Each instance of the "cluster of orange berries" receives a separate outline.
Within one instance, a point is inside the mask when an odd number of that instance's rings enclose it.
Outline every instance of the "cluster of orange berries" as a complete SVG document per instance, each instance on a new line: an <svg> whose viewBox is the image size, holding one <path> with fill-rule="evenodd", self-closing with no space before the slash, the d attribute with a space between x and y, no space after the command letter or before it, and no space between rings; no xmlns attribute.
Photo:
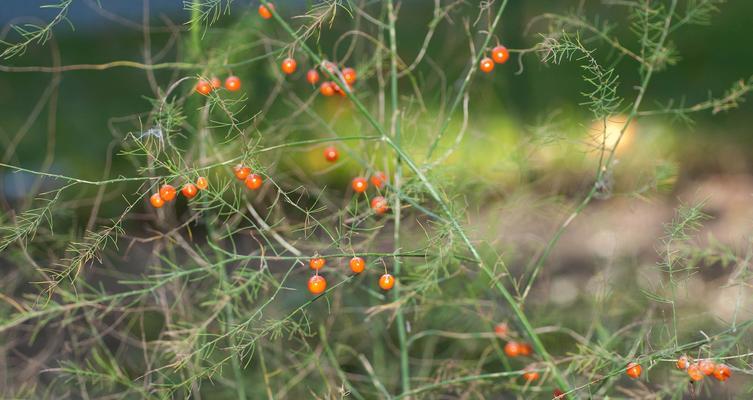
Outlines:
<svg viewBox="0 0 753 400"><path fill-rule="evenodd" d="M715 363L708 359L700 360L694 363L689 357L682 355L675 363L677 368L686 372L692 381L700 381L706 376L712 376L722 382L726 381L731 375L731 370L727 365L720 363ZM642 370L641 366L637 363L631 362L626 366L626 374L630 377L634 379L638 378L641 374Z"/></svg>
<svg viewBox="0 0 753 400"><path fill-rule="evenodd" d="M389 204L386 198L382 196L374 196L371 201L371 207L375 214L381 215L389 211ZM351 182L352 189L357 193L364 193L368 188L369 184L366 178L362 177L356 177ZM370 177L370 181L377 189L381 189L387 181L387 177L385 173L381 171L377 171ZM339 158L339 153L336 147L332 146L325 147L324 154L325 159L329 162L336 162Z"/></svg>
<svg viewBox="0 0 753 400"><path fill-rule="evenodd" d="M490 73L495 67L495 63L499 64L503 64L508 61L509 57L509 51L505 46L499 45L492 49L491 57L485 57L481 59L480 64L480 70L486 73Z"/></svg>
<svg viewBox="0 0 753 400"><path fill-rule="evenodd" d="M166 203L174 200L177 196L176 188L169 184L165 184L160 188L158 192L153 194L150 198L151 205L156 208L161 208ZM188 200L194 197L198 194L198 190L202 190L208 188L208 183L207 179L203 177L199 177L195 183L187 183L182 187L181 192Z"/></svg>
<svg viewBox="0 0 753 400"><path fill-rule="evenodd" d="M316 257L309 260L309 265L311 269L315 271L315 275L310 278L308 282L308 289L312 294L316 295L320 294L326 290L327 284L326 280L323 276L319 275L319 271L327 264L325 258L320 257ZM349 265L352 272L356 274L362 273L365 269L366 265L365 260L361 257L355 256L349 261ZM395 283L395 279L390 273L385 273L379 279L378 284L381 289L387 291L391 289Z"/></svg>
<svg viewBox="0 0 753 400"><path fill-rule="evenodd" d="M263 178L259 175L255 173L252 173L250 168L241 164L237 164L233 169L234 174L236 178L240 181L244 181L246 187L251 190L257 190L262 186L263 182Z"/></svg>
<svg viewBox="0 0 753 400"><path fill-rule="evenodd" d="M533 353L533 348L529 343L512 340L508 340L503 349L506 356L513 358L524 356L531 356ZM497 336L504 339L508 338L509 329L507 323L500 323L494 326L494 331ZM527 371L522 374L523 379L527 382L534 382L540 378L539 372L533 370L529 367Z"/></svg>
<svg viewBox="0 0 753 400"><path fill-rule="evenodd" d="M197 93L204 95L209 95L213 91L220 88L222 84L219 78L213 77L209 81L201 79L196 85L195 89ZM232 91L238 91L241 87L241 80L236 76L229 76L225 81L224 85L227 90Z"/></svg>

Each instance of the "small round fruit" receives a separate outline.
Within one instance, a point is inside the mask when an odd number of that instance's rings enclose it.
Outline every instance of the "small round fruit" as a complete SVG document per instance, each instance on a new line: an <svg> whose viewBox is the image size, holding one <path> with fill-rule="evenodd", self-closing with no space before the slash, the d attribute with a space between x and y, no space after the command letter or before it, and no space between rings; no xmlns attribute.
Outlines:
<svg viewBox="0 0 753 400"><path fill-rule="evenodd" d="M213 89L217 89L221 87L222 85L222 83L220 79L216 77L212 77L210 81L210 83Z"/></svg>
<svg viewBox="0 0 753 400"><path fill-rule="evenodd" d="M522 356L529 356L531 355L533 351L532 346L528 343L520 343L520 347L519 354Z"/></svg>
<svg viewBox="0 0 753 400"><path fill-rule="evenodd" d="M190 199L194 197L195 197L198 192L198 190L196 186L192 183L186 183L181 190L181 192L186 198Z"/></svg>
<svg viewBox="0 0 753 400"><path fill-rule="evenodd" d="M349 85L355 84L356 80L356 71L352 68L344 68L342 71L343 78L345 82Z"/></svg>
<svg viewBox="0 0 753 400"><path fill-rule="evenodd" d="M203 190L207 188L208 186L208 182L206 178L204 177L199 177L196 182L196 185L199 190Z"/></svg>
<svg viewBox="0 0 753 400"><path fill-rule="evenodd" d="M722 382L726 381L731 375L731 371L729 367L724 364L717 364L715 369L713 373L713 376L718 380Z"/></svg>
<svg viewBox="0 0 753 400"><path fill-rule="evenodd" d="M564 392L561 392L563 391L559 389L555 389L552 394L554 399L559 400L564 400L565 398Z"/></svg>
<svg viewBox="0 0 753 400"><path fill-rule="evenodd" d="M539 372L533 371L530 371L526 372L522 375L524 379L528 382L532 382L538 380L540 376Z"/></svg>
<svg viewBox="0 0 753 400"><path fill-rule="evenodd" d="M328 146L324 151L324 155L325 159L329 162L333 162L337 161L339 157L339 153L336 147L332 146Z"/></svg>
<svg viewBox="0 0 753 400"><path fill-rule="evenodd" d="M641 376L642 368L639 364L632 362L627 365L626 370L626 374L631 378L635 379Z"/></svg>
<svg viewBox="0 0 753 400"><path fill-rule="evenodd" d="M296 61L292 58L285 58L281 64L281 68L284 73L288 75L292 74L295 72L297 65Z"/></svg>
<svg viewBox="0 0 753 400"><path fill-rule="evenodd" d="M500 64L504 64L509 58L509 53L508 49L504 46L500 45L495 47L492 51L492 57L494 62Z"/></svg>
<svg viewBox="0 0 753 400"><path fill-rule="evenodd" d="M350 260L349 264L352 271L353 272L358 274L359 273L363 272L365 268L365 262L363 258L359 257L354 257Z"/></svg>
<svg viewBox="0 0 753 400"><path fill-rule="evenodd" d="M504 338L508 336L509 330L507 323L503 322L499 323L494 326L494 331L497 336L501 338Z"/></svg>
<svg viewBox="0 0 753 400"><path fill-rule="evenodd" d="M320 93L324 96L329 97L334 95L335 93L334 87L333 87L331 82L323 82L320 86Z"/></svg>
<svg viewBox="0 0 753 400"><path fill-rule="evenodd" d="M248 177L251 172L251 169L240 164L239 164L234 167L234 171L235 177L239 180L244 180Z"/></svg>
<svg viewBox="0 0 753 400"><path fill-rule="evenodd" d="M314 69L309 69L306 75L306 79L311 85L315 85L319 81L320 77L318 72Z"/></svg>
<svg viewBox="0 0 753 400"><path fill-rule="evenodd" d="M261 176L257 174L250 174L245 180L244 182L247 188L251 190L256 190L260 188L262 186L263 180Z"/></svg>
<svg viewBox="0 0 753 400"><path fill-rule="evenodd" d="M316 257L309 260L309 264L311 269L317 271L324 267L326 263L325 259L320 257Z"/></svg>
<svg viewBox="0 0 753 400"><path fill-rule="evenodd" d="M165 203L165 202L162 198L159 193L155 193L150 197L150 201L151 205L155 208L161 208Z"/></svg>
<svg viewBox="0 0 753 400"><path fill-rule="evenodd" d="M269 3L268 7L263 4L259 6L258 11L259 15L264 19L267 20L271 18L272 18L272 12L274 9L274 5L270 3Z"/></svg>
<svg viewBox="0 0 753 400"><path fill-rule="evenodd" d="M679 357L676 363L677 368L683 370L687 369L690 363L688 358L686 355L682 355L684 356Z"/></svg>
<svg viewBox="0 0 753 400"><path fill-rule="evenodd" d="M371 201L371 207L374 212L379 215L386 213L390 209L387 201L384 197L380 196L375 196Z"/></svg>
<svg viewBox="0 0 753 400"><path fill-rule="evenodd" d="M203 95L209 95L212 91L213 89L211 83L206 81L207 80L201 80L196 84L195 91Z"/></svg>
<svg viewBox="0 0 753 400"><path fill-rule="evenodd" d="M332 87L335 93L339 94L344 97L347 94L343 90L337 83L333 82L331 82Z"/></svg>
<svg viewBox="0 0 753 400"><path fill-rule="evenodd" d="M708 376L712 375L714 371L716 366L715 363L710 360L701 360L698 364L701 372L705 375Z"/></svg>
<svg viewBox="0 0 753 400"><path fill-rule="evenodd" d="M504 351L507 356L512 358L516 357L520 355L520 343L519 343L515 341L509 341L505 344L504 349Z"/></svg>
<svg viewBox="0 0 753 400"><path fill-rule="evenodd" d="M692 381L699 381L703 379L704 375L700 368L698 363L694 363L690 365L689 365L686 372Z"/></svg>
<svg viewBox="0 0 753 400"><path fill-rule="evenodd" d="M312 294L316 295L320 294L326 290L327 283L324 277L317 275L310 277L308 284L308 289Z"/></svg>
<svg viewBox="0 0 753 400"><path fill-rule="evenodd" d="M354 191L358 193L362 193L366 191L368 187L368 183L366 179L362 177L357 177L352 180L352 184L351 185Z"/></svg>
<svg viewBox="0 0 753 400"><path fill-rule="evenodd" d="M236 91L240 89L241 87L241 80L236 76L229 76L225 81L225 88L230 91Z"/></svg>
<svg viewBox="0 0 753 400"><path fill-rule="evenodd" d="M480 62L480 70L486 73L490 73L494 68L494 63L492 59L488 57L484 57Z"/></svg>
<svg viewBox="0 0 753 400"><path fill-rule="evenodd" d="M379 278L379 284L380 288L386 291L391 289L394 286L395 282L395 278L390 274L386 273Z"/></svg>
<svg viewBox="0 0 753 400"><path fill-rule="evenodd" d="M370 179L371 183L377 188L382 188L385 183L386 183L387 179L387 177L384 172L379 171L374 173Z"/></svg>
<svg viewBox="0 0 753 400"><path fill-rule="evenodd" d="M172 185L166 184L160 188L159 193L160 197L166 202L168 202L174 200L176 196L177 195L176 190Z"/></svg>

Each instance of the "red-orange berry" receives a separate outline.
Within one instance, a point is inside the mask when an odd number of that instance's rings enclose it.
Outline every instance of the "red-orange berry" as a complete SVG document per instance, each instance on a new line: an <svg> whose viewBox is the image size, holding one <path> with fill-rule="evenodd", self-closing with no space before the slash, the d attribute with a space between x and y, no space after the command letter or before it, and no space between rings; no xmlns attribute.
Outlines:
<svg viewBox="0 0 753 400"><path fill-rule="evenodd" d="M714 371L716 366L715 363L710 360L701 360L698 364L700 370L704 375L708 376L712 375Z"/></svg>
<svg viewBox="0 0 753 400"><path fill-rule="evenodd" d="M196 181L196 187L197 185L198 189L203 190L207 188L208 186L208 182L206 178L204 177L199 177Z"/></svg>
<svg viewBox="0 0 753 400"><path fill-rule="evenodd" d="M385 213L389 210L389 206L387 201L384 197L380 196L375 196L371 201L371 207L372 209L375 213L380 215Z"/></svg>
<svg viewBox="0 0 753 400"><path fill-rule="evenodd" d="M216 77L212 77L210 81L210 83L213 89L217 89L221 87L222 85L221 81L220 79Z"/></svg>
<svg viewBox="0 0 753 400"><path fill-rule="evenodd" d="M731 375L731 371L729 367L724 364L717 364L715 369L713 373L713 376L718 380L722 382L726 381Z"/></svg>
<svg viewBox="0 0 753 400"><path fill-rule="evenodd" d="M344 97L346 94L338 84L334 82L331 82L332 87L335 93L339 94Z"/></svg>
<svg viewBox="0 0 753 400"><path fill-rule="evenodd" d="M390 274L386 273L380 277L378 284L379 284L380 288L386 291L391 289L394 286L395 282L395 278Z"/></svg>
<svg viewBox="0 0 753 400"><path fill-rule="evenodd" d="M284 73L288 75L293 74L295 71L297 66L297 62L292 58L285 58L281 64L281 68Z"/></svg>
<svg viewBox="0 0 753 400"><path fill-rule="evenodd" d="M159 193L155 193L150 197L150 201L151 205L155 208L161 208L165 203L165 202L162 198Z"/></svg>
<svg viewBox="0 0 753 400"><path fill-rule="evenodd" d="M327 283L324 277L317 275L310 277L308 284L308 289L312 294L316 295L320 294L326 290Z"/></svg>
<svg viewBox="0 0 753 400"><path fill-rule="evenodd" d="M255 190L261 187L263 182L263 180L261 176L257 174L250 174L245 180L244 182L246 187L251 190Z"/></svg>
<svg viewBox="0 0 753 400"><path fill-rule="evenodd" d="M356 80L356 71L352 68L344 68L342 71L343 78L345 82L349 85L355 84Z"/></svg>
<svg viewBox="0 0 753 400"><path fill-rule="evenodd" d="M364 271L365 267L365 262L363 258L359 257L354 257L350 260L349 264L352 271L352 272L356 273L360 273Z"/></svg>
<svg viewBox="0 0 753 400"><path fill-rule="evenodd" d="M229 76L225 81L225 88L230 91L236 91L240 89L241 87L241 80L236 76Z"/></svg>
<svg viewBox="0 0 753 400"><path fill-rule="evenodd" d="M312 69L308 70L306 75L306 79L311 85L315 85L319 80L320 79L319 74L315 69Z"/></svg>
<svg viewBox="0 0 753 400"><path fill-rule="evenodd" d="M631 378L635 379L641 376L642 368L639 364L632 362L627 365L626 370L626 374Z"/></svg>
<svg viewBox="0 0 753 400"><path fill-rule="evenodd" d="M272 12L274 9L274 5L270 3L269 2L268 6L263 5L263 4L259 6L258 11L259 15L264 19L267 20L271 18L272 18Z"/></svg>
<svg viewBox="0 0 753 400"><path fill-rule="evenodd" d="M532 346L528 343L520 343L520 347L519 354L522 356L529 356L532 354L533 350Z"/></svg>
<svg viewBox="0 0 753 400"><path fill-rule="evenodd" d="M195 89L197 93L199 93L203 95L208 95L213 91L211 83L204 80L200 80L196 85Z"/></svg>
<svg viewBox="0 0 753 400"><path fill-rule="evenodd" d="M320 93L325 96L329 97L335 94L335 92L334 87L333 87L331 82L323 82L320 86Z"/></svg>
<svg viewBox="0 0 753 400"><path fill-rule="evenodd" d="M563 391L559 389L555 389L552 394L555 400L565 400L566 397L565 396Z"/></svg>
<svg viewBox="0 0 753 400"><path fill-rule="evenodd" d="M177 194L176 189L172 186L168 184L165 184L160 188L159 193L160 197L166 202L168 202L174 200Z"/></svg>
<svg viewBox="0 0 753 400"><path fill-rule="evenodd" d="M235 177L239 180L244 180L248 177L251 172L251 169L240 164L239 164L234 167L234 171Z"/></svg>
<svg viewBox="0 0 753 400"><path fill-rule="evenodd" d="M694 363L690 365L689 365L686 371L691 380L695 381L699 381L703 379L704 375L700 368L698 363Z"/></svg>
<svg viewBox="0 0 753 400"><path fill-rule="evenodd" d="M494 68L494 63L492 59L488 57L484 57L480 62L480 68L483 72L487 73L491 72Z"/></svg>
<svg viewBox="0 0 753 400"><path fill-rule="evenodd" d="M336 147L332 146L328 146L324 151L324 156L327 161L332 162L333 162L337 161L339 157L339 153Z"/></svg>
<svg viewBox="0 0 753 400"><path fill-rule="evenodd" d="M320 257L316 257L309 260L309 262L310 268L317 271L324 267L326 263L325 259Z"/></svg>
<svg viewBox="0 0 753 400"><path fill-rule="evenodd" d="M352 180L352 184L351 185L354 191L358 193L362 193L366 191L368 187L368 183L366 179L362 177L357 177Z"/></svg>
<svg viewBox="0 0 753 400"><path fill-rule="evenodd" d="M508 336L509 330L507 323L503 322L499 323L494 326L494 331L497 336L501 338L504 338Z"/></svg>
<svg viewBox="0 0 753 400"><path fill-rule="evenodd" d="M523 373L523 377L527 382L531 382L535 381L539 379L540 375L538 372L534 371L530 371Z"/></svg>
<svg viewBox="0 0 753 400"><path fill-rule="evenodd" d="M382 188L382 187L387 180L387 177L385 173L380 171L376 171L372 176L370 180L373 185L377 188Z"/></svg>
<svg viewBox="0 0 753 400"><path fill-rule="evenodd" d="M186 198L190 199L194 197L195 197L198 192L198 190L196 186L192 183L186 183L181 190L181 192Z"/></svg>
<svg viewBox="0 0 753 400"><path fill-rule="evenodd" d="M519 343L515 341L508 341L505 345L503 350L507 356L512 358L516 357L520 355L520 343Z"/></svg>
<svg viewBox="0 0 753 400"><path fill-rule="evenodd" d="M686 355L682 355L684 356L679 357L676 363L677 368L683 370L687 369L690 363L689 359Z"/></svg>
<svg viewBox="0 0 753 400"><path fill-rule="evenodd" d="M508 49L504 46L500 45L495 47L492 51L492 57L494 62L500 64L504 64L509 58L509 53Z"/></svg>

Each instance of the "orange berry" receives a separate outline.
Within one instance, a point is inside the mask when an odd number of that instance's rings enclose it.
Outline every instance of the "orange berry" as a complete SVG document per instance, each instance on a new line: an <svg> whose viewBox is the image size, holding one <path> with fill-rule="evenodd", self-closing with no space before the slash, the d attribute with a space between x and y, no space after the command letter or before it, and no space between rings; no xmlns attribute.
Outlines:
<svg viewBox="0 0 753 400"><path fill-rule="evenodd" d="M541 375L537 372L533 371L529 371L527 372L526 372L522 375L524 379L528 382L532 382L538 380L540 376Z"/></svg>
<svg viewBox="0 0 753 400"><path fill-rule="evenodd" d="M690 362L687 356L683 355L684 356L679 357L677 361L676 360L676 365L678 369L684 370L688 368Z"/></svg>
<svg viewBox="0 0 753 400"><path fill-rule="evenodd" d="M338 152L336 147L332 146L328 146L324 151L324 156L326 160L330 162L334 162L338 160L339 156L339 152Z"/></svg>
<svg viewBox="0 0 753 400"><path fill-rule="evenodd" d="M204 177L199 177L196 182L196 187L197 185L198 189L203 190L207 188L208 186L208 182L206 178Z"/></svg>
<svg viewBox="0 0 753 400"><path fill-rule="evenodd" d="M686 371L691 380L695 381L699 381L703 379L704 375L700 368L698 363L694 363L690 365L689 365Z"/></svg>
<svg viewBox="0 0 753 400"><path fill-rule="evenodd" d="M261 187L263 180L261 176L257 174L250 174L245 180L245 184L247 188L251 190L255 190Z"/></svg>
<svg viewBox="0 0 753 400"><path fill-rule="evenodd" d="M531 345L527 343L520 343L520 347L519 354L522 356L529 356L532 354L533 350Z"/></svg>
<svg viewBox="0 0 753 400"><path fill-rule="evenodd" d="M393 287L395 283L395 278L390 274L386 273L380 277L378 283L381 289L385 290L385 291L389 290Z"/></svg>
<svg viewBox="0 0 753 400"><path fill-rule="evenodd" d="M552 394L555 400L565 400L566 398L563 391L559 389L555 389Z"/></svg>
<svg viewBox="0 0 753 400"><path fill-rule="evenodd" d="M177 195L176 191L174 187L168 184L164 184L160 189L159 192L160 197L166 202L172 201L176 196Z"/></svg>
<svg viewBox="0 0 753 400"><path fill-rule="evenodd" d="M325 259L320 257L316 257L309 260L309 262L310 268L317 271L324 267L326 263Z"/></svg>
<svg viewBox="0 0 753 400"><path fill-rule="evenodd" d="M155 193L150 197L150 201L151 205L155 208L161 208L165 203L165 202L162 198L159 193Z"/></svg>
<svg viewBox="0 0 753 400"><path fill-rule="evenodd" d="M634 379L640 377L642 371L642 367L639 364L632 362L627 365L626 370L626 374L630 377Z"/></svg>
<svg viewBox="0 0 753 400"><path fill-rule="evenodd" d="M352 272L356 273L360 273L364 271L365 267L365 262L363 258L359 257L354 257L350 260L349 264L352 271Z"/></svg>
<svg viewBox="0 0 753 400"><path fill-rule="evenodd" d="M306 79L310 84L314 85L319 81L320 77L318 72L314 69L310 69L307 73L306 75Z"/></svg>
<svg viewBox="0 0 753 400"><path fill-rule="evenodd" d="M710 360L702 360L698 363L700 371L705 375L708 376L712 375L714 371L716 366L715 363Z"/></svg>
<svg viewBox="0 0 753 400"><path fill-rule="evenodd" d="M272 18L272 12L274 9L274 5L270 3L269 3L268 7L264 5L263 4L259 6L258 11L259 15L264 19L267 20L271 18Z"/></svg>
<svg viewBox="0 0 753 400"><path fill-rule="evenodd" d="M724 364L717 364L715 369L713 373L713 376L718 380L722 382L726 381L731 375L731 371L729 367Z"/></svg>
<svg viewBox="0 0 753 400"><path fill-rule="evenodd" d="M234 173L237 179L240 180L244 180L248 177L251 172L251 169L240 164L239 164L234 167Z"/></svg>
<svg viewBox="0 0 753 400"><path fill-rule="evenodd" d="M504 349L504 351L507 356L512 358L516 357L520 355L520 343L519 343L515 341L509 341L505 344Z"/></svg>
<svg viewBox="0 0 753 400"><path fill-rule="evenodd" d="M282 70L285 74L289 75L294 73L296 69L297 65L296 61L292 58L287 58L282 62L281 67Z"/></svg>
<svg viewBox="0 0 753 400"><path fill-rule="evenodd" d="M343 78L345 82L349 85L355 84L356 80L356 71L352 68L344 68L342 71Z"/></svg>
<svg viewBox="0 0 753 400"><path fill-rule="evenodd" d="M387 177L384 172L378 171L379 172L375 172L372 176L370 180L373 185L377 188L381 188L387 180Z"/></svg>
<svg viewBox="0 0 753 400"><path fill-rule="evenodd" d="M194 197L195 197L198 192L198 190L196 186L192 183L186 183L181 190L182 194L187 198L190 199Z"/></svg>
<svg viewBox="0 0 753 400"><path fill-rule="evenodd" d="M502 322L495 325L494 330L495 334L499 337L501 338L505 338L508 334L509 333L509 329L507 323Z"/></svg>
<svg viewBox="0 0 753 400"><path fill-rule="evenodd" d="M339 94L344 97L346 94L338 84L334 82L331 82L332 87L335 93ZM350 88L349 85L348 88Z"/></svg>
<svg viewBox="0 0 753 400"><path fill-rule="evenodd" d="M324 277L317 275L311 277L308 281L308 289L312 294L316 295L320 294L326 290L327 283Z"/></svg>
<svg viewBox="0 0 753 400"><path fill-rule="evenodd" d="M492 59L487 57L484 57L480 62L480 68L483 72L487 73L491 72L494 68L494 63Z"/></svg>
<svg viewBox="0 0 753 400"><path fill-rule="evenodd" d="M217 89L221 87L222 84L219 78L215 77L212 77L210 81L211 85L213 89Z"/></svg>
<svg viewBox="0 0 753 400"><path fill-rule="evenodd" d="M500 45L495 47L492 51L492 57L494 62L500 64L504 64L509 58L509 52L505 46Z"/></svg>
<svg viewBox="0 0 753 400"><path fill-rule="evenodd" d="M323 82L320 87L320 92L323 96L329 97L335 94L335 92L334 87L333 87L331 82Z"/></svg>
<svg viewBox="0 0 753 400"><path fill-rule="evenodd" d="M366 179L362 177L357 177L352 180L352 184L351 185L354 191L358 193L362 193L366 191L368 187L368 183Z"/></svg>
<svg viewBox="0 0 753 400"><path fill-rule="evenodd" d="M196 84L195 91L203 95L209 95L212 91L213 90L212 85L208 82L204 80L201 80Z"/></svg>
<svg viewBox="0 0 753 400"><path fill-rule="evenodd" d="M225 88L230 91L236 91L240 89L241 87L241 80L236 76L229 76L225 81Z"/></svg>
<svg viewBox="0 0 753 400"><path fill-rule="evenodd" d="M384 197L380 196L375 196L371 201L371 207L374 212L379 215L386 213L390 209L387 201Z"/></svg>

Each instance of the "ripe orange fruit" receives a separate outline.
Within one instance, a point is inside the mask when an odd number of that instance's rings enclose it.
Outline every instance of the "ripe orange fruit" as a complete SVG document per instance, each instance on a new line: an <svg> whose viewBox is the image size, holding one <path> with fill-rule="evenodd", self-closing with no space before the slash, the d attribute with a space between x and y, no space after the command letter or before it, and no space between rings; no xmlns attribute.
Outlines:
<svg viewBox="0 0 753 400"><path fill-rule="evenodd" d="M337 161L339 157L339 153L336 147L332 146L328 146L324 151L324 156L327 161L332 162L333 162Z"/></svg>
<svg viewBox="0 0 753 400"><path fill-rule="evenodd" d="M700 370L704 375L708 376L712 375L714 371L716 366L715 363L710 360L701 360L698 364Z"/></svg>
<svg viewBox="0 0 753 400"><path fill-rule="evenodd" d="M196 186L192 183L186 183L181 190L182 194L187 198L190 199L194 197L195 197L198 192L198 190Z"/></svg>
<svg viewBox="0 0 753 400"><path fill-rule="evenodd" d="M352 184L351 185L354 191L358 193L362 193L366 191L368 187L368 183L366 179L362 177L357 177L352 180Z"/></svg>
<svg viewBox="0 0 753 400"><path fill-rule="evenodd" d="M212 91L212 85L208 82L204 80L201 80L196 84L195 91L203 95L209 95Z"/></svg>
<svg viewBox="0 0 753 400"><path fill-rule="evenodd" d="M684 355L679 358L678 359L676 363L677 368L683 370L687 369L690 363L688 357Z"/></svg>
<svg viewBox="0 0 753 400"><path fill-rule="evenodd" d="M524 342L519 344L520 348L519 353L522 356L527 356L531 355L533 351L532 346L528 343L524 343Z"/></svg>
<svg viewBox="0 0 753 400"><path fill-rule="evenodd" d="M726 381L731 375L731 371L729 367L724 364L717 364L715 369L713 375L716 379L722 382Z"/></svg>
<svg viewBox="0 0 753 400"><path fill-rule="evenodd" d="M384 172L380 171L376 171L372 176L370 180L373 185L377 188L382 188L382 187L387 180L387 177Z"/></svg>
<svg viewBox="0 0 753 400"><path fill-rule="evenodd" d="M504 351L507 356L512 358L516 357L520 355L520 345L518 342L514 341L508 341L505 345L504 347Z"/></svg>
<svg viewBox="0 0 753 400"><path fill-rule="evenodd" d="M334 95L335 93L334 87L333 87L331 82L323 82L320 86L320 93L325 96L328 97Z"/></svg>
<svg viewBox="0 0 753 400"><path fill-rule="evenodd" d="M264 5L263 4L259 6L258 11L259 15L264 19L267 20L271 18L272 18L272 12L274 9L274 5L270 3L269 2L269 7L268 7Z"/></svg>
<svg viewBox="0 0 753 400"><path fill-rule="evenodd" d="M641 376L642 368L639 364L632 362L627 365L626 370L626 374L631 378L635 379Z"/></svg>
<svg viewBox="0 0 753 400"><path fill-rule="evenodd" d="M492 51L492 57L494 62L500 64L504 64L509 58L509 52L505 46L500 45L495 47Z"/></svg>
<svg viewBox="0 0 753 400"><path fill-rule="evenodd" d="M686 371L691 380L695 381L699 381L703 379L704 375L700 368L698 363L694 363L690 365L689 365Z"/></svg>
<svg viewBox="0 0 753 400"><path fill-rule="evenodd" d="M204 177L199 177L196 182L196 187L197 185L198 189L203 190L207 188L208 186L208 182L206 178Z"/></svg>
<svg viewBox="0 0 753 400"><path fill-rule="evenodd" d="M346 83L350 85L354 84L356 81L356 71L352 68L344 68L342 71L343 78Z"/></svg>
<svg viewBox="0 0 753 400"><path fill-rule="evenodd" d="M564 400L566 399L564 393L559 389L555 389L552 394L553 394L554 399L559 400Z"/></svg>
<svg viewBox="0 0 753 400"><path fill-rule="evenodd" d="M261 176L257 174L250 174L245 180L244 182L247 188L251 190L255 190L261 187L263 180Z"/></svg>
<svg viewBox="0 0 753 400"><path fill-rule="evenodd" d="M364 271L365 267L365 262L363 258L359 257L354 257L350 260L349 264L352 271L352 272L356 273L360 273Z"/></svg>
<svg viewBox="0 0 753 400"><path fill-rule="evenodd" d="M241 85L241 80L236 76L231 76L226 79L225 84L225 88L230 91L236 91L240 89Z"/></svg>
<svg viewBox="0 0 753 400"><path fill-rule="evenodd" d="M326 290L327 283L324 277L317 275L310 277L308 284L308 289L312 294L316 295L320 294Z"/></svg>
<svg viewBox="0 0 753 400"><path fill-rule="evenodd" d="M212 77L210 81L211 85L213 89L217 89L221 87L222 84L219 78L215 77Z"/></svg>
<svg viewBox="0 0 753 400"><path fill-rule="evenodd" d="M155 208L161 208L165 203L165 202L162 198L159 193L155 193L150 197L150 201L151 205Z"/></svg>
<svg viewBox="0 0 753 400"><path fill-rule="evenodd" d="M492 59L488 57L484 57L480 62L480 68L483 72L487 73L491 72L494 68L494 63Z"/></svg>
<svg viewBox="0 0 753 400"><path fill-rule="evenodd" d="M281 64L281 68L284 73L288 75L293 74L295 71L297 66L297 62L292 58L285 58Z"/></svg>
<svg viewBox="0 0 753 400"><path fill-rule="evenodd" d="M395 283L395 278L390 274L386 273L380 277L378 283L381 289L385 290L385 291L389 290L393 287Z"/></svg>
<svg viewBox="0 0 753 400"><path fill-rule="evenodd" d="M501 338L505 338L508 334L509 332L509 328L507 324L507 323L502 322L497 324L496 324L494 328L494 331L497 336Z"/></svg>
<svg viewBox="0 0 753 400"><path fill-rule="evenodd" d="M166 202L168 202L174 200L177 194L175 188L169 184L165 184L160 188L159 193L160 197Z"/></svg>
<svg viewBox="0 0 753 400"><path fill-rule="evenodd" d="M522 375L524 379L528 382L532 382L538 380L540 376L541 375L537 372L533 371L529 371L527 372L526 372Z"/></svg>
<svg viewBox="0 0 753 400"><path fill-rule="evenodd" d="M309 260L309 262L310 268L317 271L324 267L326 263L325 259L320 257L316 257Z"/></svg>
<svg viewBox="0 0 753 400"><path fill-rule="evenodd" d="M315 85L319 80L320 79L319 74L315 69L309 69L306 75L306 79L310 84Z"/></svg>
<svg viewBox="0 0 753 400"><path fill-rule="evenodd" d="M250 168L244 166L240 164L239 164L234 167L234 173L237 179L240 180L244 180L248 177L251 172Z"/></svg>
<svg viewBox="0 0 753 400"><path fill-rule="evenodd" d="M386 213L390 209L387 201L384 197L380 196L375 196L371 201L371 207L374 212L379 215Z"/></svg>

